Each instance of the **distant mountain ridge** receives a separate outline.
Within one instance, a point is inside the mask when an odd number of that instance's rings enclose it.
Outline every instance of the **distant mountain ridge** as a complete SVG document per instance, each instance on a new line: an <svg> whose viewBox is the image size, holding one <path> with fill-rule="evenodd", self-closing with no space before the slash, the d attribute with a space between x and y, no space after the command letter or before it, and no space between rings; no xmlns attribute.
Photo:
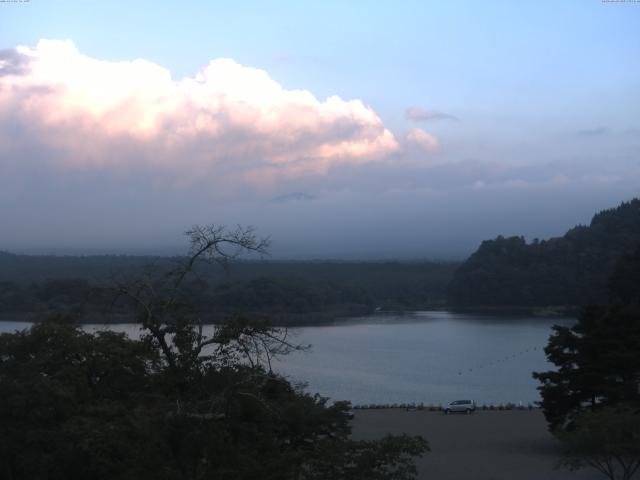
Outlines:
<svg viewBox="0 0 640 480"><path fill-rule="evenodd" d="M448 303L453 306L512 306L533 307L558 305L575 306L607 300L607 280L617 261L623 255L636 249L640 244L640 199L635 198L616 207L595 214L589 226L575 226L561 237L527 243L523 237L507 237L499 236L494 240L483 241L479 248L456 270L447 290Z"/></svg>

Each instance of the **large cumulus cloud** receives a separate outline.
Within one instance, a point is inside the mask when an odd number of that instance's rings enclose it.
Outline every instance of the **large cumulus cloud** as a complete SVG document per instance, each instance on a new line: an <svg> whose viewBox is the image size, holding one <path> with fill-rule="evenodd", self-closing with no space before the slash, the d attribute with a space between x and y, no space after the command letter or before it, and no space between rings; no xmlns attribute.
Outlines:
<svg viewBox="0 0 640 480"><path fill-rule="evenodd" d="M35 46L0 51L0 151L3 165L46 164L52 168L132 170L151 171L179 183L206 179L235 178L260 184L282 177L324 174L335 165L360 165L386 158L400 150L399 143L374 111L359 100L346 101L334 95L321 102L306 90L286 90L261 70L243 66L230 59L214 59L193 77L174 80L168 70L143 59L118 62L99 60L81 54L71 41L42 40Z"/></svg>

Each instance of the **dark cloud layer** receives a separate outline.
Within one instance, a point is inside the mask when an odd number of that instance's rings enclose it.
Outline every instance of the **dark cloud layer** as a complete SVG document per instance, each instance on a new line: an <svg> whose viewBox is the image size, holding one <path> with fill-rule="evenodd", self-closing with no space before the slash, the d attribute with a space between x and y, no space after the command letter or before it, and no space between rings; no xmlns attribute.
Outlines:
<svg viewBox="0 0 640 480"><path fill-rule="evenodd" d="M416 122L439 121L444 120L457 121L459 120L456 116L442 112L436 111L428 111L423 109L419 107L409 107L405 112L405 118L412 121Z"/></svg>
<svg viewBox="0 0 640 480"><path fill-rule="evenodd" d="M600 126L594 128L578 130L577 133L579 136L588 137L593 137L605 135L610 133L610 129L604 126Z"/></svg>
<svg viewBox="0 0 640 480"><path fill-rule="evenodd" d="M14 49L0 49L0 77L15 75L24 75L28 72L31 61L30 57L20 53Z"/></svg>

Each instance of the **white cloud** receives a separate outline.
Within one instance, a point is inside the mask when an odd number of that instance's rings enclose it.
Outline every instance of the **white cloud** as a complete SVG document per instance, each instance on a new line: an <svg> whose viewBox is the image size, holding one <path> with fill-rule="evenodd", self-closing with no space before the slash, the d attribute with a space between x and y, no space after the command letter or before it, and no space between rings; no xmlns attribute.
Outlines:
<svg viewBox="0 0 640 480"><path fill-rule="evenodd" d="M243 66L230 59L214 59L195 76L176 81L166 69L143 59L118 62L98 60L80 53L71 41L41 40L36 47L19 47L0 57L0 128L0 153L16 162L44 161L57 166L80 169L105 168L127 170L149 167L158 172L167 172L179 182L225 177L266 183L283 176L323 175L335 165L358 165L378 161L400 150L398 142L376 113L359 100L346 101L334 95L321 102L307 90L286 90L264 71ZM35 144L44 156L25 155Z"/></svg>
<svg viewBox="0 0 640 480"><path fill-rule="evenodd" d="M413 128L408 131L406 135L406 140L411 144L415 145L424 150L430 152L437 150L439 146L439 142L437 138L433 135L421 129L417 128Z"/></svg>

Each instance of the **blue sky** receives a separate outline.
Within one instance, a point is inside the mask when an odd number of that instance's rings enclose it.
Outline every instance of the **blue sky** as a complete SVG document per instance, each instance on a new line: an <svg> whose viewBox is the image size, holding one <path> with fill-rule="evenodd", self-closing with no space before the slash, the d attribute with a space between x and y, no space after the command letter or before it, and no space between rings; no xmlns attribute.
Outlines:
<svg viewBox="0 0 640 480"><path fill-rule="evenodd" d="M61 155L53 144L42 141L37 151L0 145L0 169L12 186L3 198L22 207L16 212L0 208L0 215L11 217L14 232L0 239L8 248L29 244L32 248L46 247L15 232L34 231L43 213L36 208L43 194L60 210L73 212L79 196L96 195L95 205L76 211L76 220L61 219L71 233L92 222L97 208L106 203L111 235L55 235L49 242L61 247L146 245L152 238L163 244L173 244L182 222L210 222L206 212L192 207L195 199L206 196L215 207L211 215L233 223L253 223L282 240L280 255L350 255L363 240L370 255L463 256L484 236L521 232L531 237L557 234L576 223L588 220L590 213L637 194L640 183L640 4L595 1L315 2L32 2L0 4L0 48L30 47L38 58L45 57L35 47L41 39L70 40L80 55L111 63L142 58L169 71L174 82L193 77L212 59L229 58L243 66L261 70L286 91L307 90L320 102L335 94L345 101L358 100L372 111L398 142L366 158L304 164L303 170L276 172L268 187L246 184L228 175L239 170L254 177L265 172L243 158L200 165L199 182L178 179L182 187L167 186L166 175L177 179L176 170L149 181L161 167L156 164L130 167L125 175L119 165L133 165L137 156L103 141L107 157L121 156L113 169L104 158L78 170L78 160L60 159L58 164L35 167L33 158ZM408 232L397 244L371 238L381 219L364 212L381 211L394 220L391 230ZM50 123L32 131L6 114L10 127L40 139L58 126ZM117 200L132 189L137 193L130 198L141 210L129 219ZM351 111L322 129L361 129L363 124L345 125L356 114ZM269 171L283 163L261 144L251 155L268 158ZM148 220L162 204L174 212L168 224ZM327 223L347 236L330 235L320 243L317 224ZM269 200L296 192L305 192L305 199L276 205ZM215 195L222 177L242 194ZM336 139L323 138L307 148L336 148ZM297 231L291 215L307 218L306 234ZM287 158L290 166L309 156L301 149ZM420 121L407 118L409 107L432 119ZM206 148L217 148L228 139L217 137ZM296 131L286 109L280 119ZM414 129L429 135L418 142ZM207 183L201 180L206 174L216 178ZM481 214L483 225L473 223Z"/></svg>

